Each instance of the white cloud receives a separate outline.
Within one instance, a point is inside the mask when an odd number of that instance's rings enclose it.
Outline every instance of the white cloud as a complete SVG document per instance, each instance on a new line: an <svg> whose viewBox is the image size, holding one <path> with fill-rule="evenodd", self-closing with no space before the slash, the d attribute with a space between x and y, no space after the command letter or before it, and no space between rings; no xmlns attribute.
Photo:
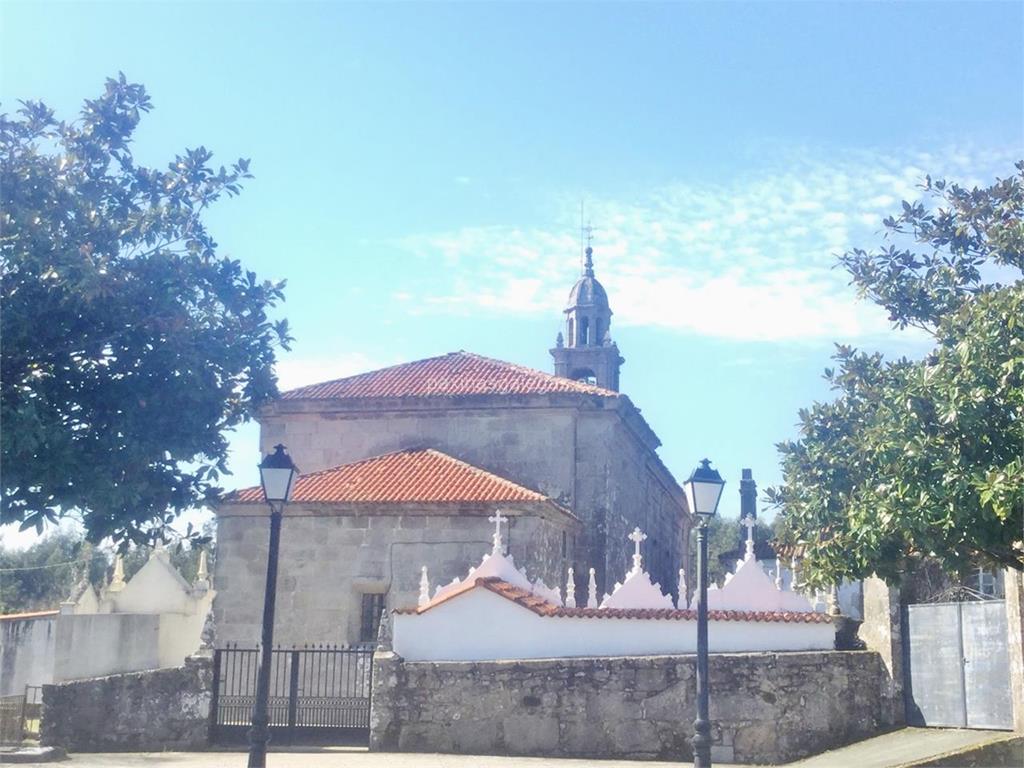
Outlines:
<svg viewBox="0 0 1024 768"><path fill-rule="evenodd" d="M1014 153L960 149L939 154L909 152L901 157L865 152L776 156L775 165L725 183L703 185L676 183L653 189L640 199L588 199L588 212L596 225L594 246L597 274L608 290L617 325L643 325L706 336L748 340L855 339L886 333L891 329L885 312L869 302L857 302L845 272L834 268L836 255L854 246L878 246L883 217L898 210L900 199L917 199L926 168L936 177L993 179L1011 170ZM564 194L557 202L555 223L548 229L524 229L512 225L473 227L405 238L399 244L410 252L450 267L432 288L418 287L413 311L452 314L486 313L548 315L555 323L578 268L579 241L573 225L579 200ZM413 292L409 286L401 286L401 293Z"/></svg>

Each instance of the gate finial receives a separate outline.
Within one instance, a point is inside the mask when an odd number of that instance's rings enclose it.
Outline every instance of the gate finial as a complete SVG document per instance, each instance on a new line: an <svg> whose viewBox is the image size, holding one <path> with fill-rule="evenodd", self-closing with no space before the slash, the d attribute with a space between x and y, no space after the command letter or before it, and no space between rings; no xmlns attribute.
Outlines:
<svg viewBox="0 0 1024 768"><path fill-rule="evenodd" d="M376 650L381 652L392 651L392 638L390 616L386 607L382 612L378 632L378 636Z"/></svg>

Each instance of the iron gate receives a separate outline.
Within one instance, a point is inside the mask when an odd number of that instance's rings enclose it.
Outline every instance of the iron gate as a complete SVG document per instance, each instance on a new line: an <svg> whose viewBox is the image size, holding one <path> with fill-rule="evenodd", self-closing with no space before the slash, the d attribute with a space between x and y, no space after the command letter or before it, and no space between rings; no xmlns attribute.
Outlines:
<svg viewBox="0 0 1024 768"><path fill-rule="evenodd" d="M904 641L906 713L908 725L919 726L1013 729L1013 717L1009 678L1008 638L1005 605L1001 599L983 601L908 605L904 614Z"/></svg>
<svg viewBox="0 0 1024 768"><path fill-rule="evenodd" d="M322 646L313 648L272 650L270 691L268 709L272 742L283 744L368 744L373 650ZM255 699L260 655L259 648L229 647L214 651L213 699L211 703L211 742L217 744L246 744Z"/></svg>

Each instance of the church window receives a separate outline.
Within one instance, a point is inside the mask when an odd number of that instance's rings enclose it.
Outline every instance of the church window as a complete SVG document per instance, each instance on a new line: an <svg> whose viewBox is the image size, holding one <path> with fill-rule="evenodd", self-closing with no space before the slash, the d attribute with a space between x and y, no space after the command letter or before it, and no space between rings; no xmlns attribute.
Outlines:
<svg viewBox="0 0 1024 768"><path fill-rule="evenodd" d="M359 642L371 642L376 641L382 613L384 609L385 597L383 593L362 593L360 633Z"/></svg>
<svg viewBox="0 0 1024 768"><path fill-rule="evenodd" d="M575 326L573 317L568 320L568 332L567 336L569 345L574 347L576 344L574 333Z"/></svg>
<svg viewBox="0 0 1024 768"><path fill-rule="evenodd" d="M603 340L601 324L601 320L599 318L595 320L594 343L595 344L599 345L603 343Z"/></svg>
<svg viewBox="0 0 1024 768"><path fill-rule="evenodd" d="M579 329L579 346L585 346L589 343L588 339L589 323L588 318L584 317L580 318Z"/></svg>

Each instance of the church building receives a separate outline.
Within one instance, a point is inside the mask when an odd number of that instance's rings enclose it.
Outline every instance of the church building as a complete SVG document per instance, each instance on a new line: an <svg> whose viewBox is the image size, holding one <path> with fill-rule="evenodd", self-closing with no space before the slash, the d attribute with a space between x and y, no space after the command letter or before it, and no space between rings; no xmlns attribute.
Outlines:
<svg viewBox="0 0 1024 768"><path fill-rule="evenodd" d="M564 592L569 568L574 570L577 593L585 593L591 567L600 592L610 591L629 569L629 533L636 525L647 533L643 558L653 578L675 594L690 524L682 489L656 453L661 442L635 405L619 390L620 352L611 338L611 311L606 290L595 277L592 249L588 247L582 276L571 289L564 324L552 350L555 375L462 351L287 391L259 412L260 448L264 455L283 443L301 471L283 518L274 641L284 644L371 642L383 609L416 605L425 563L432 590L464 574L487 548L502 517L505 549L530 576ZM258 487L229 493L218 506L215 619L218 643L255 644L259 637L268 543L269 512Z"/></svg>

